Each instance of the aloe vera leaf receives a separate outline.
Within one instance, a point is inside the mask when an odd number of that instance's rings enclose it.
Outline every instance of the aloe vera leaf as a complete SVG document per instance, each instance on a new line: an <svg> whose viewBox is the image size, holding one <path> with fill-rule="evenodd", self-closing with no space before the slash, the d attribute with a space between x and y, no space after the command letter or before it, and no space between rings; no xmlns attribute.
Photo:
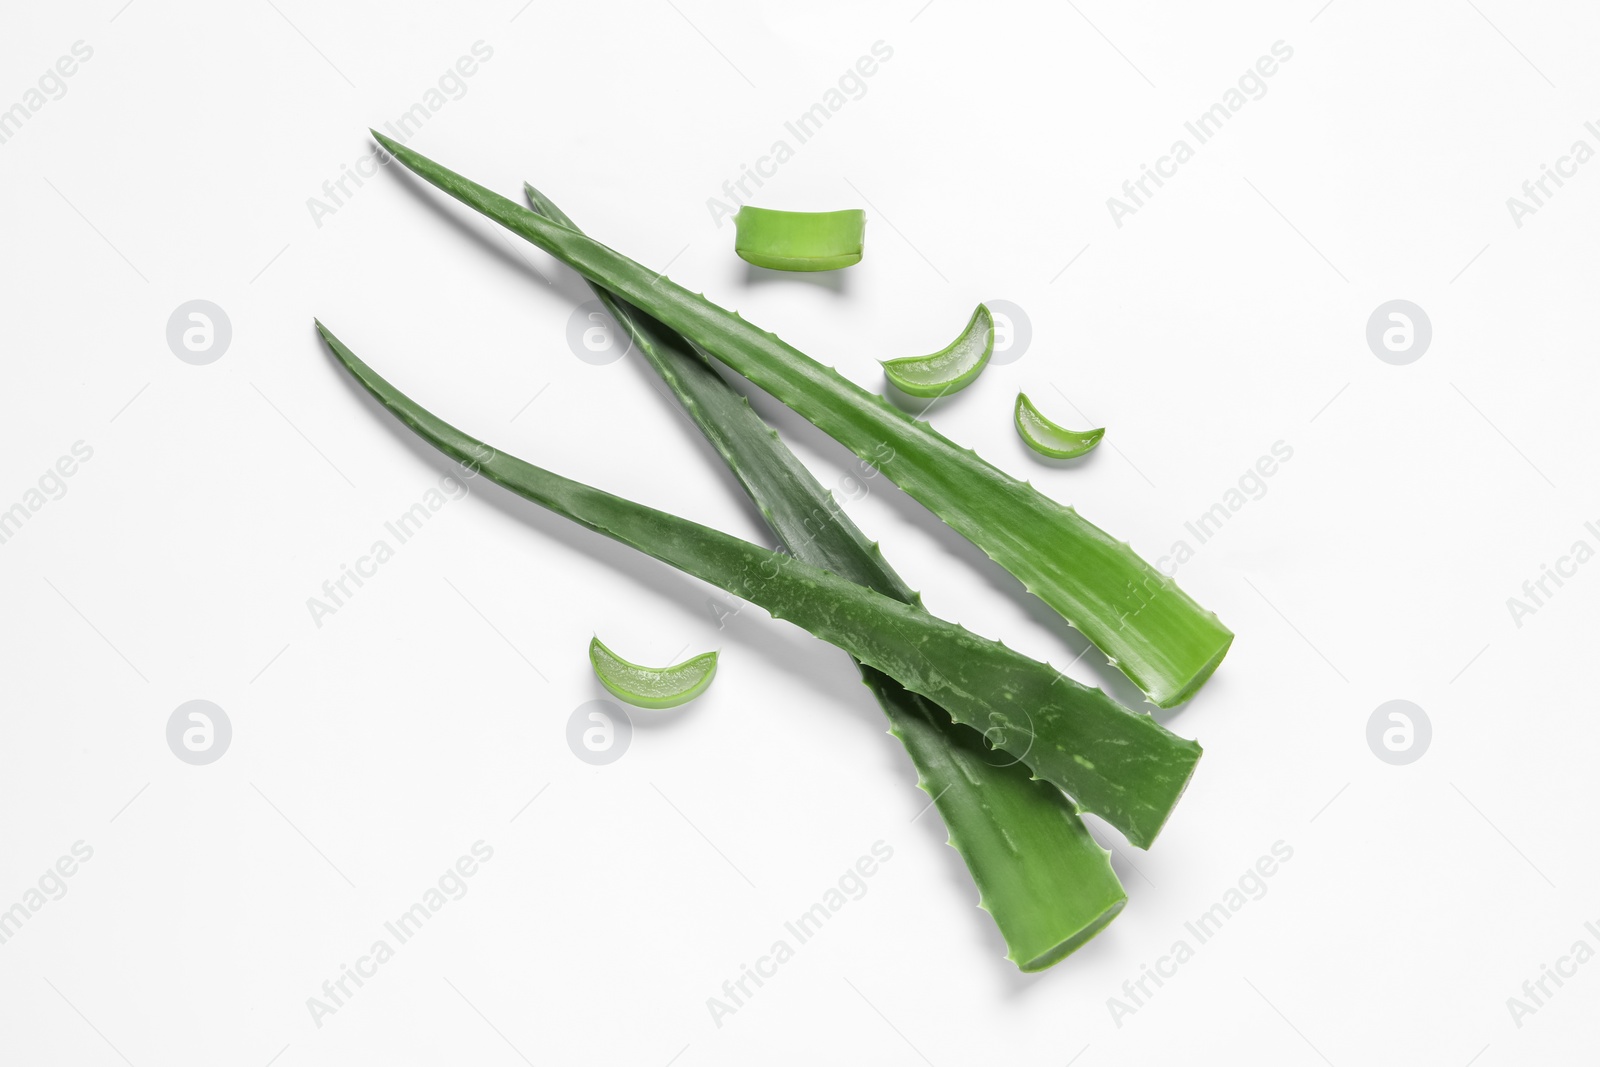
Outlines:
<svg viewBox="0 0 1600 1067"><path fill-rule="evenodd" d="M1109 863L1109 853L1092 838L1071 803L1057 787L1033 779L1025 764L1008 758L997 761L976 730L953 722L948 711L856 660L864 684L872 692L916 768L919 784L946 825L949 844L960 854L979 890L979 906L990 914L1006 943L1009 959L1026 972L1051 966L1093 937L1123 909L1127 895ZM799 558L908 604L921 601L812 475L741 396L680 337L596 285L595 292L743 484L773 530ZM535 209L563 225L576 227L561 209L531 186L524 188Z"/></svg>
<svg viewBox="0 0 1600 1067"><path fill-rule="evenodd" d="M679 706L702 694L712 682L718 666L718 654L714 651L701 654L680 663L662 668L651 668L624 660L594 636L589 647L589 658L596 677L607 690L625 702L637 707L649 709L665 709Z"/></svg>
<svg viewBox="0 0 1600 1067"><path fill-rule="evenodd" d="M777 338L577 231L563 227L373 131L380 145L419 176L503 225L645 311L745 377L866 460L1013 575L1087 637L1157 705L1165 708L1186 700L1220 664L1234 636L1215 615L1196 604L1172 580L1074 511L1005 473Z"/></svg>
<svg viewBox="0 0 1600 1067"><path fill-rule="evenodd" d="M865 213L858 209L821 212L797 212L758 208L745 205L735 215L735 252L741 258L757 266L771 269L808 272L834 270L853 265L862 259Z"/></svg>
<svg viewBox="0 0 1600 1067"><path fill-rule="evenodd" d="M1023 441L1036 452L1054 458L1067 459L1079 457L1094 449L1105 435L1104 427L1088 431L1074 431L1059 425L1046 418L1026 395L1019 392L1014 409L1014 424Z"/></svg>
<svg viewBox="0 0 1600 1067"><path fill-rule="evenodd" d="M496 450L438 418L400 392L359 359L319 322L317 328L337 358L400 421L448 456L543 507L749 601L835 645L947 709L956 720L980 730L992 747L1028 764L1035 776L1064 789L1082 810L1098 814L1142 849L1153 841L1185 787L1201 751L1198 743L1173 735L1148 715L1127 710L1104 694L996 642L787 555L563 477Z"/></svg>
<svg viewBox="0 0 1600 1067"><path fill-rule="evenodd" d="M980 907L989 912L1009 947L1007 957L1025 972L1047 969L1088 942L1122 911L1127 895L1110 866L1109 853L1094 840L1069 800L1051 783L1030 778L1021 765L994 766L995 757L975 730L951 727L945 711L937 705L900 688L902 700L891 731L902 742L919 771L919 785L932 796L949 832L950 843L961 853L980 892ZM891 681L871 668L862 669L870 688L875 676Z"/></svg>
<svg viewBox="0 0 1600 1067"><path fill-rule="evenodd" d="M963 389L974 381L988 364L994 345L993 317L985 305L979 304L960 336L947 347L929 355L893 359L882 363L886 378L897 388L910 395L925 398L940 397Z"/></svg>

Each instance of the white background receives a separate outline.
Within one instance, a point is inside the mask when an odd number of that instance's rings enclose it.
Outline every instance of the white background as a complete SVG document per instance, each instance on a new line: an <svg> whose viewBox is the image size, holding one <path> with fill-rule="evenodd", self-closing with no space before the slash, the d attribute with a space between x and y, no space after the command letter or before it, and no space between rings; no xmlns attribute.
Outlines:
<svg viewBox="0 0 1600 1067"><path fill-rule="evenodd" d="M1505 202L1600 119L1595 13L1579 3L1103 4L762 4L651 0L621 5L110 1L9 9L0 28L0 108L14 104L80 39L94 54L0 149L6 330L0 509L16 504L78 440L94 454L0 549L7 733L0 749L0 909L17 902L79 840L94 854L0 951L0 1061L22 1064L697 1063L1268 1062L1287 1064L1572 1062L1593 1044L1600 965L1585 965L1518 1027L1506 1003L1598 921L1592 662L1600 566L1584 568L1518 628L1505 603L1600 519L1593 469L1596 163L1516 227ZM1048 973L1018 974L903 757L843 654L750 608L717 628L705 587L484 485L447 506L320 628L306 605L448 469L345 381L312 333L316 314L406 392L505 451L754 539L765 531L636 356L598 367L575 358L564 337L584 288L554 262L389 167L317 223L307 201L371 148L364 128L397 118L480 40L494 52L410 144L511 196L530 178L596 235L878 389L877 360L942 347L980 299L1010 300L1031 319L1029 348L929 414L936 426L1158 558L1280 440L1294 455L1177 576L1239 634L1219 674L1170 724L1207 747L1195 781L1153 852L1114 846L1131 901L1107 932ZM759 194L767 207L868 209L866 260L838 276L783 276L747 270L705 206L880 39L894 55ZM1002 573L881 479L847 508L938 613L1064 666L1084 645ZM609 767L580 763L564 740L572 710L601 694L583 655L591 633L643 663L720 647L722 671L707 696L675 713L636 713L631 747ZM868 888L720 1028L705 1003L880 839L895 850ZM456 899L320 1027L307 1002L480 839L495 851ZM1120 229L1105 205L1281 39L1294 57ZM1279 840L1294 857L1138 1011L1116 1021L1108 1005ZM1109 426L1105 447L1071 470L1039 463L1014 436L1008 411L1019 388L1064 423ZM235 735L222 760L195 768L167 749L167 717L197 697L225 708ZM1374 307L1400 297L1432 318L1432 347L1408 367L1381 363L1363 336ZM1434 738L1420 761L1392 767L1368 750L1367 718L1391 698L1425 708ZM206 367L177 360L164 337L172 310L199 297L226 310L232 345ZM844 451L759 396L756 402L830 487L851 468ZM1089 654L1070 673L1131 693Z"/></svg>

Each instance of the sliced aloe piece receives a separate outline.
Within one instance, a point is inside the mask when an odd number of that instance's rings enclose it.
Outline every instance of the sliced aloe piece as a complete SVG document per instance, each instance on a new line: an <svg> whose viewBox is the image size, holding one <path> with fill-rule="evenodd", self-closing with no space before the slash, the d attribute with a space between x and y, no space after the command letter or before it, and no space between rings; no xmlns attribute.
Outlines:
<svg viewBox="0 0 1600 1067"><path fill-rule="evenodd" d="M1045 418L1026 395L1019 392L1014 409L1014 420L1016 428L1023 441L1036 452L1053 458L1068 459L1084 455L1095 448L1104 436L1104 428L1079 432L1063 427Z"/></svg>
<svg viewBox="0 0 1600 1067"><path fill-rule="evenodd" d="M913 691L941 704L956 720L981 732L991 747L1027 764L1036 776L1066 791L1082 810L1100 815L1142 849L1153 841L1184 790L1202 750L1196 742L1173 735L1150 716L1123 708L1100 690L1086 686L997 642L797 559L566 478L496 450L442 420L411 400L360 360L319 322L318 331L345 368L405 425L448 456L539 505L749 601L839 647Z"/></svg>
<svg viewBox="0 0 1600 1067"><path fill-rule="evenodd" d="M993 351L994 333L992 314L985 305L979 304L959 337L944 349L926 356L905 357L883 362L884 373L893 386L910 395L927 398L943 396L963 389L976 379L988 363Z"/></svg>
<svg viewBox="0 0 1600 1067"><path fill-rule="evenodd" d="M373 131L380 144L413 172L626 299L757 385L879 470L1014 576L1102 650L1155 704L1166 708L1188 699L1218 667L1235 636L1215 615L1199 606L1165 574L1083 517L962 448L874 393L868 392L769 333L575 230L559 225Z"/></svg>
<svg viewBox="0 0 1600 1067"><path fill-rule="evenodd" d="M589 657L596 677L607 690L623 701L639 708L664 709L679 706L697 697L709 687L717 670L718 654L714 651L701 654L677 664L663 668L650 668L622 659L594 636L589 647Z"/></svg>
<svg viewBox="0 0 1600 1067"><path fill-rule="evenodd" d="M916 769L918 783L946 825L949 843L962 858L979 890L979 902L1005 938L1009 959L1026 972L1051 966L1089 940L1122 910L1127 897L1109 862L1109 853L1091 837L1070 801L1057 787L1034 779L1026 764L991 753L977 730L954 722L946 709L908 690L887 675L856 661L858 668ZM917 596L815 478L737 391L683 338L596 285L595 292L738 479L771 528L798 558L908 604L919 603ZM535 209L559 223L577 229L568 216L531 185L524 188Z"/></svg>
<svg viewBox="0 0 1600 1067"><path fill-rule="evenodd" d="M839 269L860 262L863 252L865 213L858 209L821 212L796 212L742 206L735 217L736 236L735 249L739 257L757 266L779 270L809 272Z"/></svg>

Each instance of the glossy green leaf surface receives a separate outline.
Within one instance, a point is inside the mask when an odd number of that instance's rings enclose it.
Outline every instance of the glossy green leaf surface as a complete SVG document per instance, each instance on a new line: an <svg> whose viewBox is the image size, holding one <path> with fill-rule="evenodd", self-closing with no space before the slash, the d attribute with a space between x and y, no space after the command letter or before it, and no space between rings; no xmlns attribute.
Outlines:
<svg viewBox="0 0 1600 1067"><path fill-rule="evenodd" d="M440 451L537 504L747 600L837 646L947 709L955 720L980 731L993 748L1027 764L1035 776L1065 790L1082 811L1097 813L1139 847L1149 847L1180 797L1200 756L1200 745L1172 734L1150 716L1125 709L1107 696L997 642L795 558L560 476L494 449L431 414L380 377L319 323L318 329L339 361L397 418Z"/></svg>
<svg viewBox="0 0 1600 1067"><path fill-rule="evenodd" d="M1013 575L1084 634L1157 705L1170 706L1186 699L1219 665L1234 637L1215 615L1196 604L1171 579L1071 509L1052 500L775 337L577 231L551 221L435 163L374 131L374 135L398 160L436 186L502 224L646 312L787 405L876 468Z"/></svg>
<svg viewBox="0 0 1600 1067"><path fill-rule="evenodd" d="M893 717L893 733L905 745L919 771L919 784L932 798L949 831L950 843L961 853L980 892L980 906L991 914L1007 943L1008 957L1024 972L1048 968L1088 942L1121 912L1127 898L1109 863L1109 853L1094 840L1069 800L1051 784L1030 778L1023 764L1007 765L1006 758L990 750L976 731L939 729L944 713L936 704L902 690L910 704ZM865 668L869 686L873 686L872 668Z"/></svg>
<svg viewBox="0 0 1600 1067"><path fill-rule="evenodd" d="M948 711L881 672L855 662L916 769L919 787L925 790L979 890L979 901L1005 938L1009 958L1024 970L1042 969L1065 957L1109 923L1123 908L1127 896L1109 863L1108 853L1096 843L1062 790L1033 778L1026 764L993 752L975 729L953 722ZM672 331L597 286L595 292L732 471L773 530L796 557L907 604L920 603L917 596L771 428L698 352ZM574 225L556 205L530 186L524 188L537 211L564 225Z"/></svg>
<svg viewBox="0 0 1600 1067"><path fill-rule="evenodd" d="M589 647L589 658L596 677L607 690L623 701L637 707L649 709L666 709L684 704L698 696L709 687L717 671L718 655L715 651L700 654L678 664L662 668L652 668L633 663L617 655L595 636Z"/></svg>
<svg viewBox="0 0 1600 1067"><path fill-rule="evenodd" d="M1106 431L1102 428L1079 432L1061 426L1044 417L1026 395L1019 392L1014 409L1014 425L1025 443L1036 452L1052 458L1065 459L1076 458L1086 454L1098 445Z"/></svg>
<svg viewBox="0 0 1600 1067"><path fill-rule="evenodd" d="M939 351L925 356L905 357L887 361L882 364L887 379L897 388L909 395L925 398L933 398L960 391L977 379L991 357L994 343L994 327L991 313L985 305L979 304L960 336L949 345Z"/></svg>
<svg viewBox="0 0 1600 1067"><path fill-rule="evenodd" d="M808 272L834 270L853 265L862 259L866 213L858 209L821 212L780 211L744 205L735 216L735 247L737 256L754 265L771 269Z"/></svg>

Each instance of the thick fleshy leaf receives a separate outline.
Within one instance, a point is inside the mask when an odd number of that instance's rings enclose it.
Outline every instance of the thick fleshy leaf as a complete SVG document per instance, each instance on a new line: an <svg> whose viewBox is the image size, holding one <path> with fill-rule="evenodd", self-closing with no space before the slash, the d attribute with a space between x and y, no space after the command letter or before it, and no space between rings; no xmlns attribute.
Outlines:
<svg viewBox="0 0 1600 1067"><path fill-rule="evenodd" d="M1109 853L1093 840L1065 793L1048 783L1034 780L1026 764L991 751L977 731L953 722L948 711L858 661L864 684L872 692L915 767L918 778L979 889L979 906L989 913L1006 942L1009 958L1025 971L1051 966L1091 938L1121 911L1127 896L1109 863ZM918 597L800 461L742 397L681 337L597 286L595 292L740 481L771 527L796 557L905 603L919 603ZM525 189L535 209L563 225L574 225L556 205L530 186Z"/></svg>
<svg viewBox="0 0 1600 1067"><path fill-rule="evenodd" d="M947 709L954 719L979 731L993 748L1028 765L1034 775L1066 791L1082 810L1099 814L1141 848L1153 841L1185 788L1200 754L1200 745L1169 732L1148 715L1125 709L1106 695L994 641L795 558L580 483L498 451L433 415L382 378L319 323L317 327L339 361L398 419L445 454L537 504L743 598L837 646Z"/></svg>
<svg viewBox="0 0 1600 1067"><path fill-rule="evenodd" d="M420 176L533 243L646 312L787 405L869 463L1002 566L1083 633L1158 706L1171 706L1188 698L1219 665L1234 637L1215 615L1196 604L1170 578L1079 515L957 445L914 418L767 332L577 231L553 222L373 131L382 146Z"/></svg>

